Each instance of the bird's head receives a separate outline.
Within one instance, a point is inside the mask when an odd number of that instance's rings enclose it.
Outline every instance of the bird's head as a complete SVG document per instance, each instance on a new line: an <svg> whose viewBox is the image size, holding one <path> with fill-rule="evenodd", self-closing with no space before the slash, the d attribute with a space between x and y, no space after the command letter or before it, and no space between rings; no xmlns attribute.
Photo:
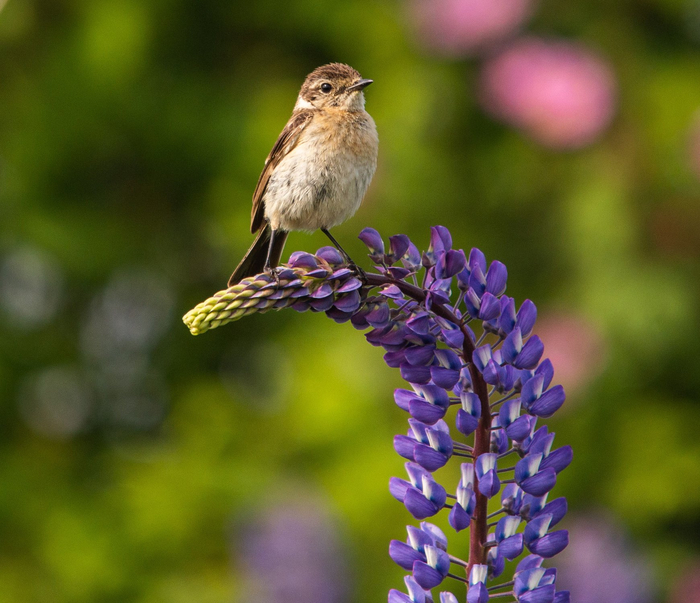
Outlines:
<svg viewBox="0 0 700 603"><path fill-rule="evenodd" d="M317 68L307 76L298 97L295 109L320 109L333 108L350 111L363 111L365 103L363 89L374 80L363 79L357 71L348 65L337 63L332 63Z"/></svg>

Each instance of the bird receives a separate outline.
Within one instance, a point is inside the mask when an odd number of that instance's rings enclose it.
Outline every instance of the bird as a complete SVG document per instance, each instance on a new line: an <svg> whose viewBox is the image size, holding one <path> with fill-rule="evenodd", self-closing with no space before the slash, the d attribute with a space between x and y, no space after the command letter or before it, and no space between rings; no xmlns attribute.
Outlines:
<svg viewBox="0 0 700 603"><path fill-rule="evenodd" d="M299 93L291 116L268 155L254 191L251 218L251 232L258 235L229 279L228 286L232 286L249 276L265 273L275 275L289 231L313 232L320 229L340 252L348 264L356 266L329 231L349 218L358 210L376 169L378 150L378 137L375 122L365 110L364 89L374 81L362 78L358 71L346 64L330 63L317 68L306 77Z"/></svg>

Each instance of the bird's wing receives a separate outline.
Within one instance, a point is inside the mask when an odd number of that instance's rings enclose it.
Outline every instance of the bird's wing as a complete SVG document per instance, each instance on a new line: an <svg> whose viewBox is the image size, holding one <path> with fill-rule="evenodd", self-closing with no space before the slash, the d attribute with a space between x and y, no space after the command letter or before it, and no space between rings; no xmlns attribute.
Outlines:
<svg viewBox="0 0 700 603"><path fill-rule="evenodd" d="M314 112L310 110L301 110L294 113L281 133L267 158L253 195L253 202L251 218L251 232L255 233L262 227L264 216L264 203L263 198L269 179L275 168L279 163L296 145L302 132L311 120Z"/></svg>

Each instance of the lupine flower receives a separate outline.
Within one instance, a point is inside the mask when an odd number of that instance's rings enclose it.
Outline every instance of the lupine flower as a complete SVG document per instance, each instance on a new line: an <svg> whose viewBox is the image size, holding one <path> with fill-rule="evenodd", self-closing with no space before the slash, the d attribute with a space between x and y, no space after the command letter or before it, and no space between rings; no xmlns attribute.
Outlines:
<svg viewBox="0 0 700 603"><path fill-rule="evenodd" d="M286 496L282 502L278 501L265 507L261 513L245 523L237 543L238 563L242 580L242 600L269 603L285 603L289 601L302 601L306 603L346 603L349 599L351 581L347 571L347 561L344 557L336 525L321 501L306 496L299 498Z"/></svg>
<svg viewBox="0 0 700 603"><path fill-rule="evenodd" d="M420 39L425 46L439 54L458 57L473 54L506 37L516 30L530 15L535 2L531 0L414 0L410 8Z"/></svg>
<svg viewBox="0 0 700 603"><path fill-rule="evenodd" d="M543 560L552 558L568 545L568 531L556 528L568 509L564 498L547 500L560 472L570 464L573 454L570 446L554 447L554 434L537 422L554 414L565 401L564 389L554 383L554 365L544 357L544 342L533 332L538 310L529 299L518 307L514 299L504 295L508 271L499 261L488 263L482 251L453 249L450 231L440 226L431 228L430 246L423 254L404 234L390 237L388 247L375 229L364 229L361 234L378 272L356 274L333 248L323 248L315 254L297 253L273 275L257 275L215 295L188 313L184 319L194 334L254 312L291 307L298 310L324 311L331 318L365 331L367 342L385 349L384 362L399 370L408 387L395 390L394 403L409 416L407 433L395 436L394 449L404 459L407 478L391 477L388 490L415 519L422 520L445 512L455 533L469 529L470 550L474 557L464 561L450 554L447 536L433 524L423 521L418 528L409 525L407 541L392 540L389 547L390 558L408 573L405 593L395 589L389 593L389 603L422 603L435 601L431 590L441 586L440 603L454 603L458 598L446 588L453 579L468 584L467 603L487 603L493 589L524 603L567 603L570 594L556 589L556 569L542 567ZM457 484L440 484L433 472L459 461L461 478ZM530 553L512 571L513 580L490 586L526 548ZM496 522L489 524L489 518L500 515Z"/></svg>
<svg viewBox="0 0 700 603"><path fill-rule="evenodd" d="M571 544L561 556L558 562L558 579L565 588L571 591L571 599L577 603L651 603L657 600L654 573L651 561L642 550L636 549L623 532L622 527L611 518L603 515L594 515L580 516L571 522ZM692 597L671 598L672 603L696 603Z"/></svg>
<svg viewBox="0 0 700 603"><path fill-rule="evenodd" d="M610 68L605 61L586 48L571 43L530 38L525 38L515 42L510 48L486 62L481 79L481 100L485 109L501 120L523 130L542 144L555 148L565 149L582 147L591 143L607 128L615 111L616 99L616 84Z"/></svg>

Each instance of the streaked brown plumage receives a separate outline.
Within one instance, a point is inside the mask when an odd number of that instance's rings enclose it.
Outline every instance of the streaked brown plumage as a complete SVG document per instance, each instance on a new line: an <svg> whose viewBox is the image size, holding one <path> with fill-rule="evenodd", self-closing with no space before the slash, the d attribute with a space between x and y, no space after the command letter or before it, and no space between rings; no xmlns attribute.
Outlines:
<svg viewBox="0 0 700 603"><path fill-rule="evenodd" d="M259 234L229 280L229 287L247 276L273 270L277 266L289 231L294 230L312 231L321 229L342 252L347 257L328 230L354 215L360 204L376 168L378 140L374 121L364 109L364 95L362 90L373 81L362 79L359 73L348 65L333 63L318 68L308 75L301 89L292 115L269 154L253 195L251 231Z"/></svg>

